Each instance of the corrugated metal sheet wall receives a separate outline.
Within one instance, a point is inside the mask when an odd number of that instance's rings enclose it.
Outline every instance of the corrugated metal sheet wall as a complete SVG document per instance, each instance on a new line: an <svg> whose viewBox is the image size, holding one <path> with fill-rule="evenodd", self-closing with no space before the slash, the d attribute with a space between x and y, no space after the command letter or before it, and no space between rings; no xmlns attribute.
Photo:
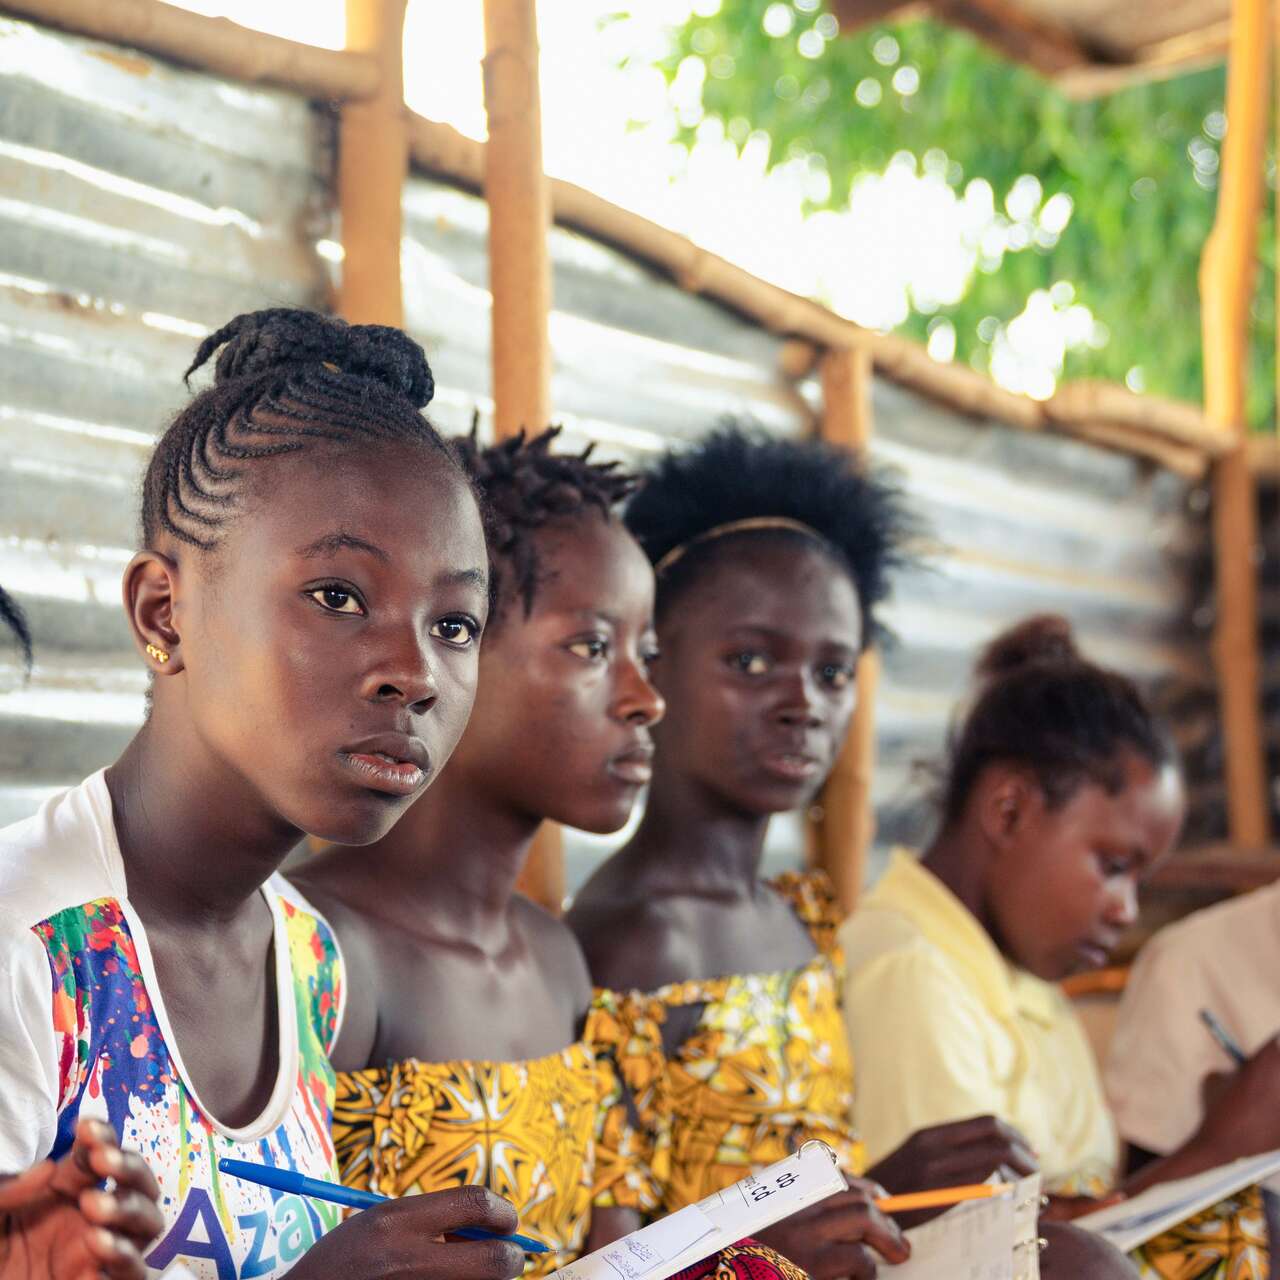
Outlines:
<svg viewBox="0 0 1280 1280"><path fill-rule="evenodd" d="M133 548L136 482L150 442L184 396L178 378L198 335L243 308L324 302L333 245L328 121L297 99L162 66L147 58L0 19L0 580L16 592L36 624L38 668L25 686L8 654L0 671L0 822L30 810L47 791L112 759L141 716L144 682L117 607L119 570ZM943 546L928 568L903 581L891 618L900 642L887 658L876 797L885 838L917 832L923 810L909 776L912 761L936 753L975 646L1001 625L1034 608L1066 609L1098 656L1178 687L1206 681L1203 646L1184 626L1184 560L1196 538L1182 482L1113 453L954 416L896 387L876 386L876 458L899 469ZM611 250L561 230L554 233L554 403L570 437L634 459L699 433L725 412L748 413L776 432L797 435L813 429L816 389L791 387L778 374L779 343L739 317L686 293ZM461 431L489 408L486 208L478 198L417 177L406 186L404 264L408 326L429 349L439 388L432 415L445 430ZM570 838L570 882L580 878L602 844ZM774 860L798 857L799 826L778 823Z"/></svg>

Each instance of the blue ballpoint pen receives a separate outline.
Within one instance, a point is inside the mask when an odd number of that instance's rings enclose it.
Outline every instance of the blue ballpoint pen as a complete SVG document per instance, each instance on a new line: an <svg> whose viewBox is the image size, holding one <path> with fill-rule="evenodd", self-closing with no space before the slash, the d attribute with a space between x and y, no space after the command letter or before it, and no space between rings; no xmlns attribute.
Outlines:
<svg viewBox="0 0 1280 1280"><path fill-rule="evenodd" d="M390 1197L308 1177L290 1170L222 1157L218 1162L219 1170L229 1175L277 1190L316 1198L348 1207L363 1209L370 1208L388 1201ZM548 1246L527 1236L517 1234L503 1235L478 1228L455 1228L447 1234L471 1240L497 1240L515 1244L527 1253L538 1254L549 1252Z"/></svg>
<svg viewBox="0 0 1280 1280"><path fill-rule="evenodd" d="M1220 1046L1233 1060L1237 1066L1243 1065L1247 1060L1247 1056L1232 1038L1216 1017L1210 1010L1203 1008L1199 1012L1199 1017L1206 1026L1210 1033Z"/></svg>

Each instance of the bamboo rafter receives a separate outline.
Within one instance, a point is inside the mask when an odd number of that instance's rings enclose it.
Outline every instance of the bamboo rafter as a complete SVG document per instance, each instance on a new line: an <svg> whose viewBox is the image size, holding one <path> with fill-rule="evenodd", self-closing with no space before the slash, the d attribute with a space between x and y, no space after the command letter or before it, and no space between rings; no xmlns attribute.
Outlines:
<svg viewBox="0 0 1280 1280"><path fill-rule="evenodd" d="M872 332L814 302L761 279L679 235L574 184L553 178L548 181L553 220L610 244L666 272L685 289L708 296L748 316L773 333L812 344L817 350L807 356L795 341L787 345L787 361L795 370L813 368L820 350L867 349L877 370L884 376L961 412L990 418L1028 430L1054 430L1144 457L1188 475L1202 475L1209 461L1231 449L1231 434L1208 425L1196 407L1135 395L1122 388L1099 383L1066 384L1046 403L1008 391L966 365L936 362L921 345L904 338ZM466 137L450 126L413 115L409 125L411 156L420 169L477 190L483 183L485 144Z"/></svg>
<svg viewBox="0 0 1280 1280"><path fill-rule="evenodd" d="M209 17L150 0L2 0L0 11L78 34L123 45L242 82L273 85L299 91L316 100L353 101L373 96L379 87L379 67L375 58L361 52L329 50L247 29L226 19Z"/></svg>

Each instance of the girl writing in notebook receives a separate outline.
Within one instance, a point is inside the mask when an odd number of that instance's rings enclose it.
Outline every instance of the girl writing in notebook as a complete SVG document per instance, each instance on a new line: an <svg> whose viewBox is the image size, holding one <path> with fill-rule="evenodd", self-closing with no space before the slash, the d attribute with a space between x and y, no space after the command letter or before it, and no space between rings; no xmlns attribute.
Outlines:
<svg viewBox="0 0 1280 1280"><path fill-rule="evenodd" d="M854 1081L839 1011L841 961L834 934L839 918L824 876L790 874L766 883L758 871L771 816L811 804L844 743L855 704L854 665L877 634L878 614L908 526L897 494L846 453L817 444L776 441L726 427L686 451L664 457L628 509L627 522L656 567L659 658L652 671L669 710L655 733L657 752L645 816L630 842L600 868L579 894L569 916L599 986L643 993L625 1002L632 1026L625 1056L667 1211L693 1203L816 1137L833 1145L850 1175L864 1170L863 1152L849 1121ZM894 1192L982 1180L1000 1166L1027 1173L1035 1163L1016 1135L990 1116L965 1121L909 1140L869 1175ZM766 1239L817 1277L871 1274L874 1264L827 1204L772 1228Z"/></svg>
<svg viewBox="0 0 1280 1280"><path fill-rule="evenodd" d="M1130 680L1079 655L1066 621L1049 615L1029 620L995 640L978 662L976 694L950 745L942 791L940 830L919 860L902 850L841 932L849 966L846 1011L851 1044L861 1067L855 1114L873 1159L919 1127L990 1110L1018 1127L1036 1147L1047 1188L1068 1198L1058 1208L1067 1214L1093 1206L1088 1198L1118 1186L1126 1192L1211 1168L1232 1156L1280 1145L1274 1118L1250 1106L1247 1084L1223 1099L1189 1143L1122 1182L1115 1130L1085 1033L1056 983L1073 972L1101 966L1136 916L1139 885L1171 850L1183 822L1184 792L1172 743ZM1254 1191L1145 1246L1145 1264L1156 1275L1246 1278L1266 1273L1265 1237Z"/></svg>
<svg viewBox="0 0 1280 1280"><path fill-rule="evenodd" d="M157 1181L164 1228L144 1256L152 1275L179 1263L200 1280L272 1277L474 1276L507 1280L524 1262L512 1244L434 1242L455 1227L515 1228L512 1209L478 1188L371 1210L339 1225L333 1208L222 1175L217 1162L227 1156L331 1179L333 1074L327 1055L341 1020L345 994L340 957L327 924L274 871L305 832L356 845L380 838L448 759L470 712L489 591L483 530L470 483L420 411L433 389L424 353L399 331L279 309L239 317L200 344L191 372L216 356L214 383L178 414L155 448L143 485L142 548L124 572L125 614L152 679L147 720L116 763L48 801L34 817L0 831L0 1173L21 1173L48 1156L120 1178L119 1152L84 1156L86 1122L95 1118L144 1156ZM24 1218L10 1211L0 1222L0 1257L22 1247Z"/></svg>
<svg viewBox="0 0 1280 1280"><path fill-rule="evenodd" d="M552 1252L531 1261L531 1274L545 1273L639 1225L637 1211L657 1208L613 1072L620 1027L608 1001L594 1005L586 965L568 927L514 891L531 842L545 818L601 833L620 829L651 772L652 732L664 710L650 679L654 579L647 560L614 511L634 482L614 467L554 451L553 432L480 449L472 439L461 448L493 511L491 538L497 609L481 655L481 681L472 720L441 782L363 861L323 854L298 879L336 924L348 961L353 993L334 1059L340 1068L336 1127L344 1181L395 1196L475 1180L513 1201L523 1230L549 1245ZM895 1230L854 1191L857 1230L892 1256L903 1256Z"/></svg>

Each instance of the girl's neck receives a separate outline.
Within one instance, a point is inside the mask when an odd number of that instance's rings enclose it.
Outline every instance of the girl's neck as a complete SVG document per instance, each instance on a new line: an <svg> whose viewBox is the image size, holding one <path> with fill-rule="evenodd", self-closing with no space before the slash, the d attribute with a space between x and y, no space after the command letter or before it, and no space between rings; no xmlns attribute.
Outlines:
<svg viewBox="0 0 1280 1280"><path fill-rule="evenodd" d="M359 851L336 851L328 856L327 879L341 897L413 933L425 929L435 936L460 936L482 946L485 935L505 934L515 886L541 821L537 816L520 812L491 794L470 769L453 762L382 840ZM388 883L397 886L391 899L385 891Z"/></svg>
<svg viewBox="0 0 1280 1280"><path fill-rule="evenodd" d="M920 863L941 881L991 935L992 930L986 903L987 853L979 833L968 829L964 823L945 825L923 855Z"/></svg>
<svg viewBox="0 0 1280 1280"><path fill-rule="evenodd" d="M721 894L756 891L770 818L737 810L684 779L671 779L658 770L655 775L642 821L623 852L634 872L634 886L647 892L666 891Z"/></svg>
<svg viewBox="0 0 1280 1280"><path fill-rule="evenodd" d="M250 906L261 887L282 862L303 833L267 809L246 780L211 755L188 726L168 723L169 715L158 699L150 718L105 775L130 899L147 923L195 928L223 927Z"/></svg>

